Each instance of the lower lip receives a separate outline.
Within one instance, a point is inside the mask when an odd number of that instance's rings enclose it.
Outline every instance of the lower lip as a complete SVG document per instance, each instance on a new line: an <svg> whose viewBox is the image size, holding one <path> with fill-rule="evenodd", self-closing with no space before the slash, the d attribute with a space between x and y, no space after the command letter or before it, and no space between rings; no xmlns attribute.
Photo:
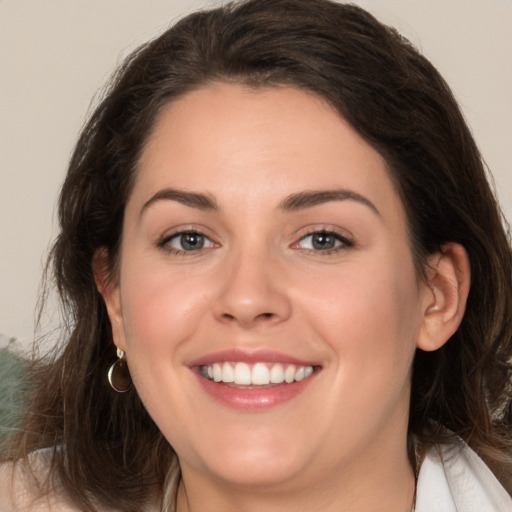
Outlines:
<svg viewBox="0 0 512 512"><path fill-rule="evenodd" d="M246 411L256 411L265 410L280 405L293 399L305 390L315 377L316 372L311 376L301 381L288 384L274 385L269 387L248 389L231 387L225 384L213 382L195 372L204 391L217 401L231 408Z"/></svg>

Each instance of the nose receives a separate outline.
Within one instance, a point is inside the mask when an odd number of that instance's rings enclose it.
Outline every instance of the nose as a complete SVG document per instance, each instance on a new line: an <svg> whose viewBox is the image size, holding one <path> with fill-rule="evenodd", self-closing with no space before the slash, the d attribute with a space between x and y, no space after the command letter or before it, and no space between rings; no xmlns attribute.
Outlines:
<svg viewBox="0 0 512 512"><path fill-rule="evenodd" d="M292 309L289 297L287 293L283 271L273 257L264 251L255 252L235 255L225 262L226 270L219 275L221 282L218 293L214 301L213 312L217 320L224 323L236 324L245 329L266 325L275 325L287 320L290 316Z"/></svg>

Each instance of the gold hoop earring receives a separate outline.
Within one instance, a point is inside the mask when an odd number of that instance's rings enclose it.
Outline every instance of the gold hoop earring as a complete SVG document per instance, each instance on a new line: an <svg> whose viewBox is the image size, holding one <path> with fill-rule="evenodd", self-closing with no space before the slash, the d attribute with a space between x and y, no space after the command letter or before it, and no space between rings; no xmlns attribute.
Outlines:
<svg viewBox="0 0 512 512"><path fill-rule="evenodd" d="M126 393L132 386L132 382L125 356L125 352L118 348L117 351L118 360L112 364L108 371L107 377L110 385L117 393Z"/></svg>

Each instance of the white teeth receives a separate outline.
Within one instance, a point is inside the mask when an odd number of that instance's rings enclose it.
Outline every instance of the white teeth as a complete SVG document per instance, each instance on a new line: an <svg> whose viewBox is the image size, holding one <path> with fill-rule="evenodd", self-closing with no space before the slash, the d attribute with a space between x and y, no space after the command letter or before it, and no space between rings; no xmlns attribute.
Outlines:
<svg viewBox="0 0 512 512"><path fill-rule="evenodd" d="M283 382L284 382L285 376L284 370L282 365L278 363L273 365L270 371L270 382L273 383L279 384Z"/></svg>
<svg viewBox="0 0 512 512"><path fill-rule="evenodd" d="M289 365L286 370L285 373L285 380L287 383L291 383L294 381L295 377L296 368L295 365Z"/></svg>
<svg viewBox="0 0 512 512"><path fill-rule="evenodd" d="M277 384L298 382L311 376L314 372L313 366L299 366L291 364L286 366L280 363L272 363L258 362L251 366L242 362L225 362L202 366L200 370L201 375L215 382L233 383L239 385L244 385L263 386L271 384Z"/></svg>
<svg viewBox="0 0 512 512"><path fill-rule="evenodd" d="M222 381L222 369L219 363L214 363L213 368L213 380L216 382L218 382Z"/></svg>
<svg viewBox="0 0 512 512"><path fill-rule="evenodd" d="M265 385L269 384L270 380L270 374L269 370L265 364L261 363L254 364L252 371L252 385Z"/></svg>
<svg viewBox="0 0 512 512"><path fill-rule="evenodd" d="M241 385L249 385L252 383L251 368L245 363L239 362L235 364L234 375L234 383Z"/></svg>
<svg viewBox="0 0 512 512"><path fill-rule="evenodd" d="M295 377L295 381L298 381L296 382L303 380L305 377L305 367L299 367L296 372Z"/></svg>
<svg viewBox="0 0 512 512"><path fill-rule="evenodd" d="M222 380L223 382L228 383L234 382L234 371L232 366L227 362L225 362L222 367Z"/></svg>

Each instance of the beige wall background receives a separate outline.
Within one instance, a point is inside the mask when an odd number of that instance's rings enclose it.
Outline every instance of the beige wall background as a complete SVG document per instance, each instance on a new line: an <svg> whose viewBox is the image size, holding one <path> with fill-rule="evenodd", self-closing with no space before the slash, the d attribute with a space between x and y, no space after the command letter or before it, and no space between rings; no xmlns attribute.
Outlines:
<svg viewBox="0 0 512 512"><path fill-rule="evenodd" d="M91 100L122 58L140 43L158 33L180 16L199 7L219 4L209 0L0 0L0 334L0 342L14 336L27 347L34 337L34 313L42 271L50 243L55 235L55 205L59 189L74 142L91 106ZM435 64L451 85L463 109L483 154L494 175L500 200L508 219L512 221L512 170L509 154L512 136L512 0L355 0L383 21L396 27L418 47ZM50 316L44 325L45 332L58 321Z"/></svg>

